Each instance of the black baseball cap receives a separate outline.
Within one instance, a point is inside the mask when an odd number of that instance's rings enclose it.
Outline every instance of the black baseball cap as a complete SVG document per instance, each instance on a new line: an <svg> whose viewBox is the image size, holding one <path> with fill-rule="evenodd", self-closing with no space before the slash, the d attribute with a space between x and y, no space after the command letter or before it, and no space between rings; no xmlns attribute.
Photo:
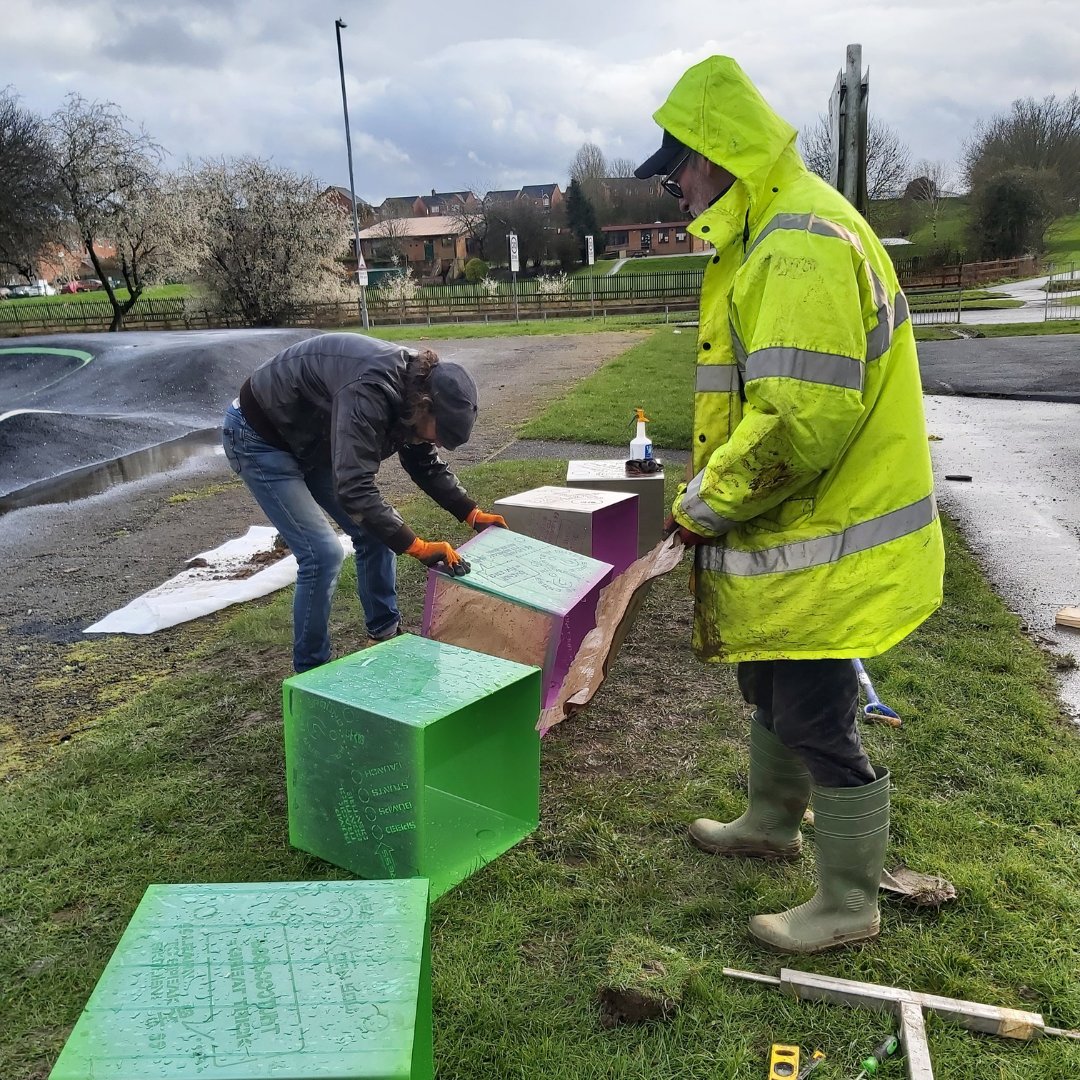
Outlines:
<svg viewBox="0 0 1080 1080"><path fill-rule="evenodd" d="M433 404L432 410L436 426L436 438L439 444L451 451L468 442L474 425L478 410L478 396L476 384L467 371L460 365L451 361L441 361L432 369L428 383Z"/></svg>
<svg viewBox="0 0 1080 1080"><path fill-rule="evenodd" d="M635 170L635 176L640 179L647 179L655 175L665 176L669 174L672 168L682 156L688 152L689 148L669 132L664 130L661 147Z"/></svg>

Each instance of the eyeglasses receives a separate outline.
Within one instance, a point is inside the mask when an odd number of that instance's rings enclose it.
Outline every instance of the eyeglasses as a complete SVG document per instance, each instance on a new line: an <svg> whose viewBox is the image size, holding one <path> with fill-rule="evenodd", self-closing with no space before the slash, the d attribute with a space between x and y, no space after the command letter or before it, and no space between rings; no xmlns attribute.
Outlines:
<svg viewBox="0 0 1080 1080"><path fill-rule="evenodd" d="M686 165L692 151L688 150L677 162L661 182L661 187L669 194L679 201L683 198L683 192L680 184L672 178Z"/></svg>

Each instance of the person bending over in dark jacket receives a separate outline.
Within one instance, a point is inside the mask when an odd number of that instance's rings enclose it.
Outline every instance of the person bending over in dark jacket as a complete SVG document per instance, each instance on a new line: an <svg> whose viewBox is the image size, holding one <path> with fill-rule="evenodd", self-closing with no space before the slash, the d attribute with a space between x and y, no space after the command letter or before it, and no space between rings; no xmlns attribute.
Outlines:
<svg viewBox="0 0 1080 1080"><path fill-rule="evenodd" d="M430 566L442 563L454 574L468 573L468 565L447 542L430 543L417 537L381 495L375 480L382 461L394 453L415 483L445 510L478 531L490 525L505 527L504 518L480 511L435 448L454 449L468 441L477 413L477 389L470 375L458 364L440 361L436 354L353 334L320 334L291 346L256 368L224 416L223 445L229 462L296 557L299 566L294 601L293 665L297 673L325 663L330 658L329 613L344 554L326 514L351 538L355 552L357 588L370 638L383 641L401 632L396 593L396 556L405 553Z"/></svg>

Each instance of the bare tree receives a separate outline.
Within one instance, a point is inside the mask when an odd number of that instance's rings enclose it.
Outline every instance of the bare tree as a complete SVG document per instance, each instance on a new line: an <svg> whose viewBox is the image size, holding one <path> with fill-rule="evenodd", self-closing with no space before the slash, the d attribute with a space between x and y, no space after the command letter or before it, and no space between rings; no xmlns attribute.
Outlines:
<svg viewBox="0 0 1080 1080"><path fill-rule="evenodd" d="M350 288L339 257L348 249L352 219L312 176L300 175L253 157L209 161L185 167L179 184L175 236L177 259L203 283L211 297L222 307L238 306L247 321L260 326L277 325L293 318L302 304L318 301L355 299L355 288Z"/></svg>
<svg viewBox="0 0 1080 1080"><path fill-rule="evenodd" d="M867 194L870 202L901 195L911 174L909 147L890 125L871 116L868 127L867 140ZM800 150L807 169L826 180L830 179L832 163L832 149L828 116L821 114L814 125L803 129L799 137Z"/></svg>
<svg viewBox="0 0 1080 1080"><path fill-rule="evenodd" d="M492 222L492 213L495 203L479 186L474 186L470 189L476 203L470 206L465 202L456 205L450 214L465 236L475 242L477 253L481 259L487 259L486 246Z"/></svg>
<svg viewBox="0 0 1080 1080"><path fill-rule="evenodd" d="M56 157L58 183L63 193L63 204L108 295L114 313L110 330L122 330L125 313L136 303L145 287L162 271L169 256L168 246L155 240L162 150L143 129L132 130L126 117L114 103L87 101L77 94L70 94L61 108L52 117L49 125ZM129 295L121 301L103 267L103 244L115 243Z"/></svg>
<svg viewBox="0 0 1080 1080"><path fill-rule="evenodd" d="M908 184L906 192L913 199L925 204L932 229L932 237L936 242L938 217L949 187L953 181L953 167L946 161L923 159L915 167L915 178Z"/></svg>
<svg viewBox="0 0 1080 1080"><path fill-rule="evenodd" d="M966 181L972 189L979 187L998 174L1026 169L1056 177L1057 191L1048 193L1058 201L1057 209L1075 209L1080 201L1080 97L1075 91L1063 99L1051 95L1039 101L1032 98L1014 100L1009 111L976 126L972 137L965 146L963 169Z"/></svg>
<svg viewBox="0 0 1080 1080"><path fill-rule="evenodd" d="M586 185L591 182L598 181L608 175L608 167L605 156L599 146L590 142L586 142L579 149L570 164L569 169L570 178L576 180L581 184Z"/></svg>
<svg viewBox="0 0 1080 1080"><path fill-rule="evenodd" d="M513 202L501 203L491 207L489 222L489 246L499 245L504 258L508 257L508 249L505 238L511 231L518 235L519 255L524 266L531 262L538 267L548 254L550 243L556 234L554 229L548 229L548 221L543 211L537 208L531 200L521 199Z"/></svg>
<svg viewBox="0 0 1080 1080"><path fill-rule="evenodd" d="M388 259L395 265L407 266L408 262L406 242L409 235L407 222L412 219L407 215L402 213L399 208L389 208L387 214L373 225L371 242L373 257L377 259Z"/></svg>
<svg viewBox="0 0 1080 1080"><path fill-rule="evenodd" d="M47 130L41 118L20 106L17 95L10 88L0 91L0 193L0 266L6 266L28 280L36 278L38 260L46 245L60 240L62 229L60 206L61 194L56 184L57 171Z"/></svg>
<svg viewBox="0 0 1080 1080"><path fill-rule="evenodd" d="M628 158L614 158L607 162L606 176L614 178L633 178L638 163Z"/></svg>

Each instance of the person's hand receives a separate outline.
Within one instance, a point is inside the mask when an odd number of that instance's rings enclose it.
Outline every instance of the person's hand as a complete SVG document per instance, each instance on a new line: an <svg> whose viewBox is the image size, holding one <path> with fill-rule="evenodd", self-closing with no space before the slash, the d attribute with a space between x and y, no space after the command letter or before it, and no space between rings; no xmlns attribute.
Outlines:
<svg viewBox="0 0 1080 1080"><path fill-rule="evenodd" d="M478 533L489 527L509 528L503 516L483 512L479 507L475 507L466 518L466 523Z"/></svg>
<svg viewBox="0 0 1080 1080"><path fill-rule="evenodd" d="M416 538L410 546L406 549L405 554L415 558L428 567L436 567L444 563L446 572L454 576L461 576L469 573L471 568L469 563L458 554L448 542L430 542Z"/></svg>
<svg viewBox="0 0 1080 1080"><path fill-rule="evenodd" d="M668 515L664 525L664 535L669 536L676 533L684 545L690 547L710 542L711 538L695 533L679 524L672 515Z"/></svg>

